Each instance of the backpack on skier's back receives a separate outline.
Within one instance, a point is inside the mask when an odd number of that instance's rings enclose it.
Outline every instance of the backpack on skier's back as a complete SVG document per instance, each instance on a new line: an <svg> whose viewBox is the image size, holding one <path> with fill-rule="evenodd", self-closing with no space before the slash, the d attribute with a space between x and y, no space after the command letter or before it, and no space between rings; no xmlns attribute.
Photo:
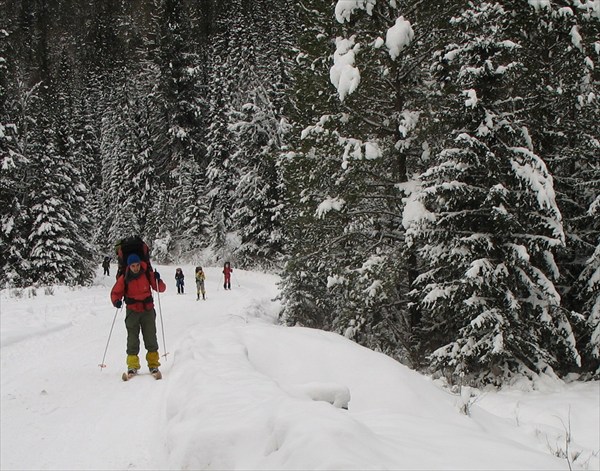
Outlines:
<svg viewBox="0 0 600 471"><path fill-rule="evenodd" d="M139 256L140 260L145 262L148 267L148 271L152 271L152 268L150 260L150 253L148 245L138 236L131 236L117 241L115 245L115 251L118 263L117 278L126 271L127 265L127 259L131 254L135 254Z"/></svg>

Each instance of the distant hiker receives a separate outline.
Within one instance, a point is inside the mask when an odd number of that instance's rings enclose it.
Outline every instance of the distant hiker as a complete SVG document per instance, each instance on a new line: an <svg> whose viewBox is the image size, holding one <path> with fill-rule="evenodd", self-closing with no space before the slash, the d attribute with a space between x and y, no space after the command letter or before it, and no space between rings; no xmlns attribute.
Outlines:
<svg viewBox="0 0 600 471"><path fill-rule="evenodd" d="M233 270L230 265L230 262L225 262L223 271L224 277L224 289L231 289L231 274Z"/></svg>
<svg viewBox="0 0 600 471"><path fill-rule="evenodd" d="M109 275L110 264L111 258L107 256L105 256L103 262L102 261L102 266L104 270L104 275Z"/></svg>
<svg viewBox="0 0 600 471"><path fill-rule="evenodd" d="M141 260L137 254L133 253L127 257L125 273L119 276L111 292L111 301L117 309L121 308L123 297L126 305L126 312L125 323L127 330L127 360L128 374L133 375L140 369L140 363L138 355L140 350L140 343L139 334L141 329L145 347L147 351L146 358L149 369L153 374L158 373L159 361L158 345L156 323L156 316L151 289L162 293L166 290L166 286L160 278L160 274L148 268L149 264Z"/></svg>
<svg viewBox="0 0 600 471"><path fill-rule="evenodd" d="M202 295L202 299L205 300L205 278L206 280L205 274L203 271L202 267L196 267L195 272L195 277L197 289L197 300L199 300L200 296L201 293Z"/></svg>
<svg viewBox="0 0 600 471"><path fill-rule="evenodd" d="M177 293L180 294L184 294L184 275L181 268L177 268L176 270L175 277L177 289Z"/></svg>

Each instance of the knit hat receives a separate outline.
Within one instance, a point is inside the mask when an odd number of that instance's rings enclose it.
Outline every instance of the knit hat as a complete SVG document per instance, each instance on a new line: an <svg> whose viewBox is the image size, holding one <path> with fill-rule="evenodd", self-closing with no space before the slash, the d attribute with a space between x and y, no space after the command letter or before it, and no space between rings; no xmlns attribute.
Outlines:
<svg viewBox="0 0 600 471"><path fill-rule="evenodd" d="M129 255L127 259L127 265L130 265L136 263L140 263L140 258L137 254L133 253Z"/></svg>

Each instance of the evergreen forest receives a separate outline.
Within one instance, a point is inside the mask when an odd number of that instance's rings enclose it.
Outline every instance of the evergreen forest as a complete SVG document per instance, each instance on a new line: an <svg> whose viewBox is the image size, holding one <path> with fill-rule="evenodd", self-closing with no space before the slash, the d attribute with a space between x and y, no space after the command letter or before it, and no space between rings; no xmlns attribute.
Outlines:
<svg viewBox="0 0 600 471"><path fill-rule="evenodd" d="M2 289L54 285L83 286L92 282L99 262L121 237L138 233L149 243L156 263L222 263L229 259L238 268L274 271L280 274L281 322L337 332L369 348L385 353L417 370L442 376L454 384L501 384L517 377L543 374L600 379L600 1L596 0L75 0L0 0L0 280Z"/></svg>

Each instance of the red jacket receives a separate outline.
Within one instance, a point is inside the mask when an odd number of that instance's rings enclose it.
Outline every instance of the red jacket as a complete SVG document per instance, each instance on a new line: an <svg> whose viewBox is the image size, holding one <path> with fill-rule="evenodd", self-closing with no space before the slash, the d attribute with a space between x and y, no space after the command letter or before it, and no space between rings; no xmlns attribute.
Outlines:
<svg viewBox="0 0 600 471"><path fill-rule="evenodd" d="M128 267L123 275L119 276L111 291L111 300L113 304L124 297L127 307L132 310L141 312L142 311L151 309L154 307L151 289L159 292L163 292L167 289L162 279L157 282L153 271L149 271L146 263L142 260L140 272L135 277Z"/></svg>

